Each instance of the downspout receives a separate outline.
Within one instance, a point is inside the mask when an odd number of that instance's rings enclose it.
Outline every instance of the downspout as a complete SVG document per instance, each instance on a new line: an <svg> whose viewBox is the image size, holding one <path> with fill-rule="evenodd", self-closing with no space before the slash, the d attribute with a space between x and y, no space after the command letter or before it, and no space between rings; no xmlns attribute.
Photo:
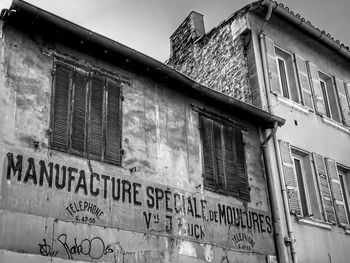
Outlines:
<svg viewBox="0 0 350 263"><path fill-rule="evenodd" d="M297 263L297 255L295 247L295 240L294 233L292 227L291 218L289 210L289 207L287 191L286 189L282 166L282 161L278 145L277 137L273 134L272 136L273 140L274 151L277 158L277 165L280 182L282 197L283 204L286 221L288 236L285 240L286 243L289 244L293 263ZM264 28L271 16L274 8L276 8L277 4L270 0L264 0L261 5L267 5L268 9L267 14L264 21L259 34L260 50L260 54L262 59L264 80L268 111L273 114L273 110L271 106L270 88L269 75L267 63L267 53L266 49L265 42Z"/></svg>
<svg viewBox="0 0 350 263"><path fill-rule="evenodd" d="M268 151L267 146L268 141L273 137L277 130L278 124L274 126L274 127L268 136L266 136L266 129L264 134L260 128L260 134L263 140L260 147L262 151L263 155L264 165L266 174L266 178L269 196L271 207L271 213L273 221L274 235L274 239L277 250L277 257L280 263L286 263L288 259L287 253L285 252L284 241L283 236L281 236L281 220L279 216L276 189L274 185L274 179L272 173L271 156Z"/></svg>

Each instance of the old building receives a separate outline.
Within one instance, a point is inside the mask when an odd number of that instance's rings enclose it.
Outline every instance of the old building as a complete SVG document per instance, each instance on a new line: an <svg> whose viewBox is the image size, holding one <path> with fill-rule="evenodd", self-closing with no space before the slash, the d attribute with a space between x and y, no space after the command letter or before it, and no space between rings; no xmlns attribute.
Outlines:
<svg viewBox="0 0 350 263"><path fill-rule="evenodd" d="M0 157L0 262L216 262L258 262L273 261L276 255L273 220L268 188L271 183L264 164L269 162L264 156L266 140L263 132L282 125L285 121L260 109L207 88L165 65L136 51L22 1L14 1L11 8L1 11L0 46Z"/></svg>
<svg viewBox="0 0 350 263"><path fill-rule="evenodd" d="M193 79L213 89L243 101L250 103L271 113L286 119L286 124L273 135L273 144L266 144L271 160L272 179L276 190L277 215L276 219L280 227L278 235L279 262L349 262L350 252L349 220L350 216L350 157L350 109L350 50L336 40L284 6L273 1L267 0L252 3L240 9L209 32L205 32L202 15L192 11L170 38L171 44L171 54L168 64Z"/></svg>

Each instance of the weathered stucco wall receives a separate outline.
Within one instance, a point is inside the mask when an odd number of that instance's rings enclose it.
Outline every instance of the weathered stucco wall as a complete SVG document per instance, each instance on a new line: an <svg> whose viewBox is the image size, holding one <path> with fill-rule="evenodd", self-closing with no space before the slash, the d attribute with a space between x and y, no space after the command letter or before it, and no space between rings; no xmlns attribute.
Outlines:
<svg viewBox="0 0 350 263"><path fill-rule="evenodd" d="M226 257L231 262L264 262L267 255L274 255L272 223L261 156L258 128L235 116L228 115L153 80L146 76L136 75L103 61L56 43L50 44L58 52L110 70L121 77L124 100L122 106L123 115L122 146L125 152L122 161L122 168L49 149L50 106L52 83L53 56L42 54L42 39L6 25L1 39L0 88L1 105L0 110L0 204L0 262L68 262L72 260L102 262L222 262ZM190 107L193 103L244 124L246 128L244 135L251 201L246 203L233 198L203 190L201 146L198 125L198 113ZM22 165L22 173L11 168L11 160ZM39 148L34 148L34 142L38 142Z"/></svg>
<svg viewBox="0 0 350 263"><path fill-rule="evenodd" d="M246 57L244 43L244 37L239 36L234 39L232 35L230 23L221 25L194 42L180 36L187 35L190 33L190 25L188 17L185 21L174 34L180 35L176 40L180 42L177 46L176 50L173 51L167 64L205 86L240 100L252 104L252 99L249 81L249 70Z"/></svg>
<svg viewBox="0 0 350 263"><path fill-rule="evenodd" d="M350 144L348 128L339 123L343 129L338 128L324 121L324 119L313 111L308 110L300 104L286 103L286 100L270 92L272 113L286 119L286 124L277 131L277 138L288 142L293 146L310 153L314 152L323 156L334 160L338 163L350 168ZM310 37L273 14L271 18L266 25L264 31L267 37L273 40L278 47L282 48L291 54L295 53L316 65L318 69L332 76L336 76L346 82L350 82L350 65L349 61ZM345 229L336 225L332 225L330 230L320 228L316 225L304 225L297 222L296 218L292 216L292 226L295 233L298 262L349 262L350 252L348 248L350 244L350 236L346 233ZM265 19L252 14L249 21L253 31L257 35Z"/></svg>

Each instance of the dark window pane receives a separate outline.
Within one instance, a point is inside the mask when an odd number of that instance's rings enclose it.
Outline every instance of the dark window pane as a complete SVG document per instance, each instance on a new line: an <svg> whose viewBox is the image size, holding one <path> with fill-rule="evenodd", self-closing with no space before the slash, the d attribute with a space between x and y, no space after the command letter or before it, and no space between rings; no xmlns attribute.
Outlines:
<svg viewBox="0 0 350 263"><path fill-rule="evenodd" d="M347 197L349 193L346 192L345 182L346 184L345 180L344 182L345 178L342 174L339 174L339 177L340 181L343 194L344 198L344 200L346 211L348 218L350 218L350 214L349 207L348 199Z"/></svg>
<svg viewBox="0 0 350 263"><path fill-rule="evenodd" d="M282 89L282 91L283 97L288 98L289 98L288 83L287 79L285 63L282 59L278 58L278 65L280 74L280 78Z"/></svg>
<svg viewBox="0 0 350 263"><path fill-rule="evenodd" d="M325 108L326 112L326 116L330 118L331 118L330 110L329 106L328 97L327 95L325 83L322 81L320 81L321 88L324 100Z"/></svg>
<svg viewBox="0 0 350 263"><path fill-rule="evenodd" d="M300 196L302 207L302 211L304 216L309 214L308 213L306 198L305 187L302 173L302 169L300 160L294 158L294 164L295 170L297 177L299 189Z"/></svg>

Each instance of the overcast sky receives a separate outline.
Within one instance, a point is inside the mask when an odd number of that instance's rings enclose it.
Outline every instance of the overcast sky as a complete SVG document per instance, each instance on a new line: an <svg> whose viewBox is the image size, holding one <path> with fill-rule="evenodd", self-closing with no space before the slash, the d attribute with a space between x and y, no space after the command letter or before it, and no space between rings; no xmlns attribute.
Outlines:
<svg viewBox="0 0 350 263"><path fill-rule="evenodd" d="M238 9L253 1L245 0L124 0L26 0L30 3L96 32L106 36L163 62L169 57L169 37L192 10L204 14L206 32L227 18ZM346 45L350 46L350 0L279 0L296 13L300 13L306 20L310 20L315 26L330 33ZM0 8L9 8L11 0L0 0Z"/></svg>

